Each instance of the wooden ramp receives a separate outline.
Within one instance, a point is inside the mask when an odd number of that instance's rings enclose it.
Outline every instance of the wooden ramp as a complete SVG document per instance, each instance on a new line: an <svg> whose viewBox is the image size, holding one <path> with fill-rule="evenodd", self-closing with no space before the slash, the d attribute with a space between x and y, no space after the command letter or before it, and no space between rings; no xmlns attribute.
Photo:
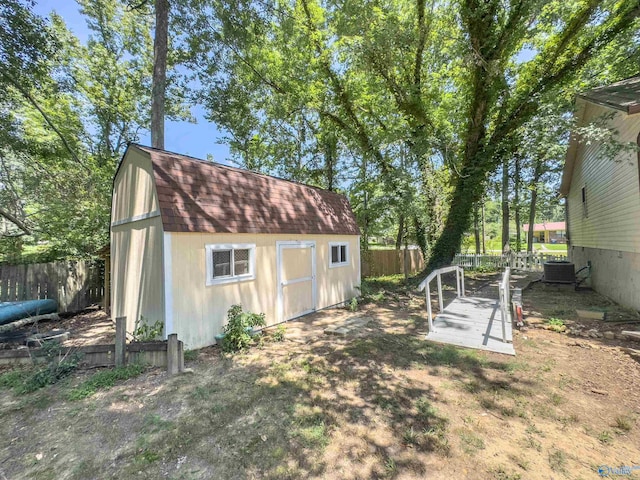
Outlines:
<svg viewBox="0 0 640 480"><path fill-rule="evenodd" d="M484 350L511 355L515 355L513 344L512 326L510 321L505 323L505 334L507 342L503 342L500 304L498 300L474 297L458 297L433 319L433 329L427 335L427 340L464 347Z"/></svg>

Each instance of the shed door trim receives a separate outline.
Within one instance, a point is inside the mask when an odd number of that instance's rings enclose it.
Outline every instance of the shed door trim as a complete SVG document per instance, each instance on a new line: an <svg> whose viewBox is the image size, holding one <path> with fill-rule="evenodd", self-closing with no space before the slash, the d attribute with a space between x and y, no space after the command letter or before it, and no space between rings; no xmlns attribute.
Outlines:
<svg viewBox="0 0 640 480"><path fill-rule="evenodd" d="M316 241L276 241L277 256L276 261L277 285L277 301L278 317L279 321L286 321L312 312L316 310L317 306L316 277ZM312 276L293 279L286 281L282 281L282 253L284 249L293 249L296 248L302 249L311 248L311 258ZM283 287L311 280L312 296L312 308L286 320L284 317L284 300Z"/></svg>

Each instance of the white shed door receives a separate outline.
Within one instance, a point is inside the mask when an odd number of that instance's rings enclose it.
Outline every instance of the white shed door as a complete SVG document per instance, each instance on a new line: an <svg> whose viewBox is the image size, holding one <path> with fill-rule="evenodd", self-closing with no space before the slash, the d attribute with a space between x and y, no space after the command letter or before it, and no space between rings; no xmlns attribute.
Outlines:
<svg viewBox="0 0 640 480"><path fill-rule="evenodd" d="M316 307L315 248L315 242L278 242L277 268L278 276L278 308L281 320L286 321L314 311Z"/></svg>

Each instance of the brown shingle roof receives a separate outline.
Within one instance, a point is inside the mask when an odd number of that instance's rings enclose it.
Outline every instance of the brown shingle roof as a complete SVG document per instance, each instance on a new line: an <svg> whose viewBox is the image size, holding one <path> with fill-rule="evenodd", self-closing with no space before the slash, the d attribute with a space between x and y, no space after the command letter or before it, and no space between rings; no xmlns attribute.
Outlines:
<svg viewBox="0 0 640 480"><path fill-rule="evenodd" d="M589 101L623 111L629 114L640 113L640 76L636 76L603 87L599 87L579 95Z"/></svg>
<svg viewBox="0 0 640 480"><path fill-rule="evenodd" d="M345 196L329 191L236 168L229 167L161 150L136 145L134 146L150 154L164 229L170 232L305 234L359 235L359 229L348 201Z"/></svg>

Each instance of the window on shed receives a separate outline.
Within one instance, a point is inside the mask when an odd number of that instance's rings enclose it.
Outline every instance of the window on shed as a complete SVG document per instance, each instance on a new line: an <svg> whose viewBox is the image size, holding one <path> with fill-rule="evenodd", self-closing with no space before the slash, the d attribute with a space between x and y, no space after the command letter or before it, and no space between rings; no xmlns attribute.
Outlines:
<svg viewBox="0 0 640 480"><path fill-rule="evenodd" d="M235 249L234 252L234 275L245 275L249 273L249 261L250 253L249 249Z"/></svg>
<svg viewBox="0 0 640 480"><path fill-rule="evenodd" d="M212 244L205 247L206 253L206 265L207 275L206 284L211 285L219 283L226 283L245 280L249 280L255 278L255 245L251 244L223 245Z"/></svg>
<svg viewBox="0 0 640 480"><path fill-rule="evenodd" d="M213 269L213 278L228 277L232 275L231 270L231 258L232 250L225 250L215 251L215 249L212 253Z"/></svg>
<svg viewBox="0 0 640 480"><path fill-rule="evenodd" d="M330 267L346 265L348 264L348 243L330 243Z"/></svg>

